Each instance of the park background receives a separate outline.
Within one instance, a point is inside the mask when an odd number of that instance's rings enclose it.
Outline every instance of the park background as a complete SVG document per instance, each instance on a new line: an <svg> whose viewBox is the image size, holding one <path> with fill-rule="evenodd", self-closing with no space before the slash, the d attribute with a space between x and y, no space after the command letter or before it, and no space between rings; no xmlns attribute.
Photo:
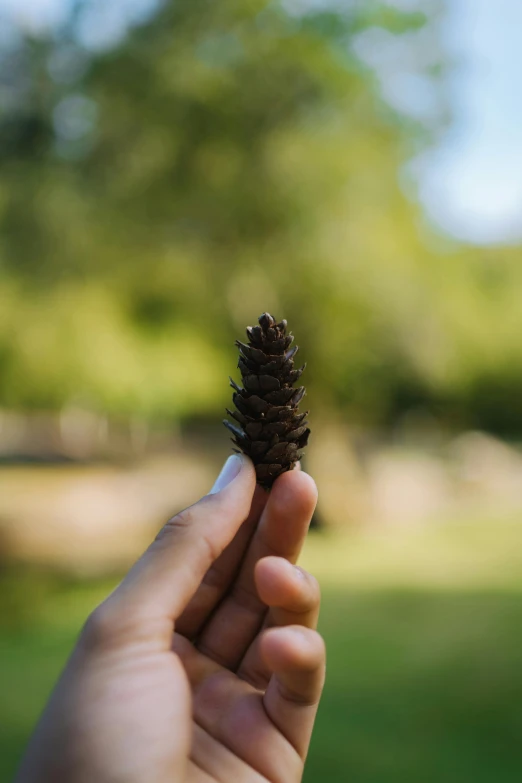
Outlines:
<svg viewBox="0 0 522 783"><path fill-rule="evenodd" d="M306 376L313 434L304 467L318 480L320 500L302 563L317 573L324 590L322 630L328 645L328 680L304 780L334 783L514 783L521 779L522 681L522 164L519 32L522 16L517 0L330 0L117 0L0 0L0 781L10 780L29 732L88 612L103 598L169 515L207 491L231 446L220 421L231 394L227 380L237 363L234 341L265 309L288 320L308 364Z"/></svg>

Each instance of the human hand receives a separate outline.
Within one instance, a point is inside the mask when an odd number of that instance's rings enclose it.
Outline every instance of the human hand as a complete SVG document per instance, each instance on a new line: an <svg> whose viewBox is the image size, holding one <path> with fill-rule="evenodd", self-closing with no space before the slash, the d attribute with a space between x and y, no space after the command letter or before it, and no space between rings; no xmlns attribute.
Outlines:
<svg viewBox="0 0 522 783"><path fill-rule="evenodd" d="M172 518L119 586L91 615L33 736L17 778L17 783L291 783L300 781L324 678L324 644L315 629L319 605L319 591L315 579L295 566L316 502L315 483L298 469L281 475L269 495L255 485L254 467L245 456L230 457L210 494Z"/></svg>

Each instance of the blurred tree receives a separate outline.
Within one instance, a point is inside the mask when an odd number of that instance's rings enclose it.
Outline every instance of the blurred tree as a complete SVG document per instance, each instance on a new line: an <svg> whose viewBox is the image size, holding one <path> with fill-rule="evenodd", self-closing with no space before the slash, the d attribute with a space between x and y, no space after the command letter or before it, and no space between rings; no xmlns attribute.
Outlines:
<svg viewBox="0 0 522 783"><path fill-rule="evenodd" d="M434 140L447 118L439 87L443 58L439 38L439 3L419 2L420 11L403 12L387 2L346 0L344 4L255 0L178 0L155 7L118 42L107 37L106 6L92 2L77 3L65 27L46 37L12 36L2 50L0 110L0 405L58 407L73 402L108 411L179 416L217 410L228 397L225 379L233 358L232 336L266 308L289 319L310 359L308 378L315 404L341 406L368 422L386 422L413 405L431 405L458 417L481 377L496 378L496 367L513 359L504 343L491 366L480 359L484 324L493 312L474 260L429 250L411 183L405 183L404 164ZM401 73L422 80L426 112L404 98ZM513 276L509 261L505 278L494 285L507 292Z"/></svg>

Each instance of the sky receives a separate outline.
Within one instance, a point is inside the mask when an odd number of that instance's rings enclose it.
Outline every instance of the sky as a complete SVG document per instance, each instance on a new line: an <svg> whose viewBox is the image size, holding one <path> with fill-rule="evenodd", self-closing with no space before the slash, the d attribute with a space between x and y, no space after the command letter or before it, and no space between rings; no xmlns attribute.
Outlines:
<svg viewBox="0 0 522 783"><path fill-rule="evenodd" d="M522 241L522 90L519 85L522 74L522 0L447 0L447 11L443 26L445 45L457 63L451 74L448 86L454 118L452 125L436 149L422 159L417 171L421 199L431 220L446 232L462 240L485 244ZM0 0L0 11L21 16L36 29L60 23L71 0ZM113 14L105 14L102 44L111 44L111 38L116 40L127 22L139 21L140 15L155 6L156 0L109 0L91 0L101 7L113 9ZM403 91L405 99L409 90L415 100L422 100L422 84L412 84ZM390 0L404 5L410 0ZM90 32L87 27L83 34L88 40Z"/></svg>
<svg viewBox="0 0 522 783"><path fill-rule="evenodd" d="M433 219L447 231L461 238L483 243L508 242L522 240L522 0L448 0L449 10L444 29L447 45L459 64L452 75L450 85L454 124L437 152L429 157L421 175L421 197Z"/></svg>

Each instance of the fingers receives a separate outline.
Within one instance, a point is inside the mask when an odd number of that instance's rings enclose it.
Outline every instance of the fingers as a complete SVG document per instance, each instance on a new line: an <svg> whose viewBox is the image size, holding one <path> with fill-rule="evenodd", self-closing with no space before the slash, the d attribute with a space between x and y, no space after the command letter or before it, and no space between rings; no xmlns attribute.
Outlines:
<svg viewBox="0 0 522 783"><path fill-rule="evenodd" d="M238 568L248 545L258 523L269 496L260 486L256 485L250 513L231 542L206 573L197 591L177 621L176 626L176 631L190 639L195 638L200 631L203 625L228 590L232 581L237 575ZM301 470L301 462L297 462L293 470Z"/></svg>
<svg viewBox="0 0 522 783"><path fill-rule="evenodd" d="M257 484L254 494L249 514L238 530L233 539L214 563L210 566L196 592L176 622L176 631L189 639L196 637L208 617L228 590L232 581L236 577L238 568L268 499L268 494Z"/></svg>
<svg viewBox="0 0 522 783"><path fill-rule="evenodd" d="M296 625L316 629L320 604L320 589L317 581L312 575L300 568L291 564L283 558L268 557L258 562L255 571L256 586L260 598L270 609L265 622L265 627ZM261 636L256 636L246 653L237 671L238 675L260 689L266 689L271 673L265 665L261 652Z"/></svg>
<svg viewBox="0 0 522 783"><path fill-rule="evenodd" d="M319 586L315 578L303 569L282 558L271 556L258 562L255 571L255 580L259 596L264 603L271 608L271 616L274 625L284 625L297 624L312 628L316 626L319 612L320 598Z"/></svg>
<svg viewBox="0 0 522 783"><path fill-rule="evenodd" d="M242 455L229 457L220 478L221 489L202 498L199 502L176 515L166 524L155 540L115 591L97 611L102 621L94 624L109 629L114 622L117 626L124 622L128 631L139 628L141 622L150 628L154 621L170 647L173 621L180 615L212 563L217 559L232 539L249 513L255 485L255 472L250 460Z"/></svg>
<svg viewBox="0 0 522 783"><path fill-rule="evenodd" d="M319 701L324 683L325 673L325 649L323 640L317 632L300 626L289 626L282 628L273 628L264 632L261 642L261 651L265 664L273 673L264 697L264 707L270 719L292 745L303 759L306 757Z"/></svg>
<svg viewBox="0 0 522 783"><path fill-rule="evenodd" d="M300 471L289 471L281 476L275 483L262 514L259 524L246 553L238 575L229 592L203 629L197 643L199 649L225 667L235 670L261 627L268 607L259 597L254 577L254 571L257 561L271 554L295 563L304 541L317 499L317 489L311 477Z"/></svg>

